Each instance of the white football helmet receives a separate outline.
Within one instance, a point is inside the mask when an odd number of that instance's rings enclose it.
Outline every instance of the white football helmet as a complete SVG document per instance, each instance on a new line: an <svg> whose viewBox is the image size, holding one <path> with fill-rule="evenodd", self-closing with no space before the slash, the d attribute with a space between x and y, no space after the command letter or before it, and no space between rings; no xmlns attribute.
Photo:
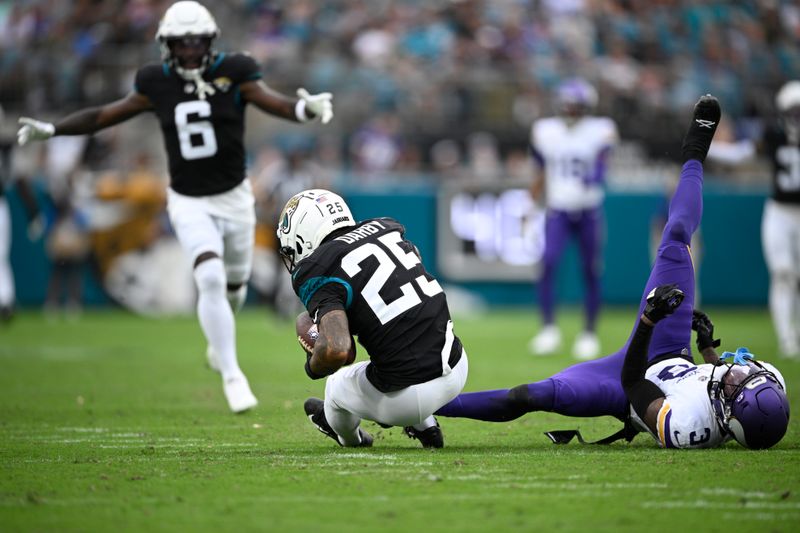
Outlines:
<svg viewBox="0 0 800 533"><path fill-rule="evenodd" d="M784 84L776 95L775 101L779 112L783 113L795 107L800 107L800 81L796 80L792 80Z"/></svg>
<svg viewBox="0 0 800 533"><path fill-rule="evenodd" d="M792 80L784 84L777 94L775 99L780 119L790 144L797 144L800 140L800 81L796 80Z"/></svg>
<svg viewBox="0 0 800 533"><path fill-rule="evenodd" d="M203 59L200 71L204 70L208 66L211 56L211 42L220 35L220 31L212 15L204 6L194 0L184 0L175 3L167 9L160 22L156 34L156 40L158 41L163 61L171 63L179 70L180 66L169 45L169 41L190 37L198 37L208 39L208 49Z"/></svg>
<svg viewBox="0 0 800 533"><path fill-rule="evenodd" d="M325 237L335 230L346 227L354 226L356 222L349 208L341 196L325 189L309 189L295 195L287 202L280 215L277 234L280 244L279 252L289 272L294 270L298 262L312 254L319 246Z"/></svg>

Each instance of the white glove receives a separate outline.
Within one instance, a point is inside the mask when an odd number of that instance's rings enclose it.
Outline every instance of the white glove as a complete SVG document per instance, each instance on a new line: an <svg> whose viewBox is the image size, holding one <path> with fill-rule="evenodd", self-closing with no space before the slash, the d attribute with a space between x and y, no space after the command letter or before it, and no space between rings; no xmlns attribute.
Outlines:
<svg viewBox="0 0 800 533"><path fill-rule="evenodd" d="M319 117L320 117L323 124L327 124L333 118L332 99L332 94L328 92L312 95L304 88L297 89L297 95L305 104L305 108Z"/></svg>
<svg viewBox="0 0 800 533"><path fill-rule="evenodd" d="M54 135L55 129L53 124L26 117L21 117L18 122L21 126L17 133L17 141L20 146L24 146L30 141L46 140Z"/></svg>

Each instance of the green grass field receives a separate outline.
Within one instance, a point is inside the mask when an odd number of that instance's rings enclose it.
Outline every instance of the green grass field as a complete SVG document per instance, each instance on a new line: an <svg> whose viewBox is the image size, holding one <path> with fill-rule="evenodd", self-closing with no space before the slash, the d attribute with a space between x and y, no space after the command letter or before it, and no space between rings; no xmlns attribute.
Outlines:
<svg viewBox="0 0 800 533"><path fill-rule="evenodd" d="M156 321L116 311L89 312L76 322L46 322L38 313L23 313L0 334L0 531L511 531L796 531L800 522L800 426L795 415L785 439L772 450L753 452L732 443L721 449L705 451L664 451L645 435L606 447L550 444L543 430L580 428L587 440L603 437L619 428L615 419L572 419L538 412L504 425L441 418L447 446L442 450L424 450L396 429L382 430L370 422L364 426L377 437L371 450L342 449L312 428L301 409L306 397L322 395L324 383L307 380L292 323L280 322L266 311L250 308L238 318L240 361L261 403L254 411L238 416L228 413L217 374L205 368L205 345L194 317ZM456 319L456 328L470 355L470 375L466 391L506 387L542 378L571 363L570 357L532 358L524 348L537 322L532 309ZM800 404L800 362L767 357L776 349L767 311L708 310L727 349L744 345L782 369L794 409ZM611 351L623 343L633 322L633 309L606 310L599 325L605 348ZM568 339L578 330L579 314L566 311L562 321Z"/></svg>

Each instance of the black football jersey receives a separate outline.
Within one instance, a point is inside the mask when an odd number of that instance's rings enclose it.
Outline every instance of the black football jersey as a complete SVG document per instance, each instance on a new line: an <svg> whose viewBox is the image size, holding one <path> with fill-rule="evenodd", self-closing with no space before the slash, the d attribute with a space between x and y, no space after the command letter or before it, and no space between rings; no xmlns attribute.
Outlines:
<svg viewBox="0 0 800 533"><path fill-rule="evenodd" d="M9 184L10 186L12 169L11 162L11 151L14 145L10 142L0 141L0 198L4 197L6 192L6 188Z"/></svg>
<svg viewBox="0 0 800 533"><path fill-rule="evenodd" d="M450 315L444 292L438 283L424 268L413 244L404 239L404 227L392 218L366 220L351 228L339 229L308 257L300 261L292 277L294 289L316 322L326 313L336 309L345 310L351 330L370 357L366 378L380 391L389 392L434 379L443 374L443 350L450 366L454 366L461 355L461 343L454 335L449 349L444 349Z"/></svg>
<svg viewBox="0 0 800 533"><path fill-rule="evenodd" d="M245 179L245 154L243 141L245 104L239 90L240 84L261 78L261 74L255 61L249 55L220 53L215 56L210 67L203 73L203 79L214 85L215 93L202 100L196 95L194 82L188 81L179 75L167 63L146 65L136 73L135 90L149 98L160 123L168 156L172 188L179 193L190 196L201 196L221 193L232 189Z"/></svg>
<svg viewBox="0 0 800 533"><path fill-rule="evenodd" d="M800 149L798 145L789 143L785 130L775 125L765 131L764 143L766 151L771 160L773 171L773 189L772 196L777 202L800 204Z"/></svg>

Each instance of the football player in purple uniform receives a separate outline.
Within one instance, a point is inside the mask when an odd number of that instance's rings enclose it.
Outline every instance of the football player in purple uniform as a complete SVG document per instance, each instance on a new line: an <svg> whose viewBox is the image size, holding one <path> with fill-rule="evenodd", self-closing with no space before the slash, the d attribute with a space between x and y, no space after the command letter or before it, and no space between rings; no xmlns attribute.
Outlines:
<svg viewBox="0 0 800 533"><path fill-rule="evenodd" d="M558 265L569 240L575 239L579 247L585 294L585 327L573 343L573 355L579 359L591 359L600 354L600 343L595 331L601 301L600 286L604 232L603 200L606 163L611 150L618 140L617 128L612 118L588 115L597 104L597 94L594 88L582 79L570 79L558 88L557 97L561 115L535 120L531 130L530 148L538 170L530 188L532 198L546 207L545 245L541 278L538 283L539 303L542 315L542 329L530 340L529 348L532 353L545 356L557 350L561 343L561 333L555 319L556 298L555 286Z"/></svg>
<svg viewBox="0 0 800 533"><path fill-rule="evenodd" d="M695 280L690 248L691 236L700 223L702 213L703 163L720 117L720 108L716 98L706 95L695 106L693 119L682 145L683 166L678 186L673 196L655 263L644 290L634 331L620 350L603 358L574 365L545 380L508 389L462 394L438 411L436 415L473 418L490 421L508 421L533 411L547 411L576 417L613 416L626 422L626 431L619 433L631 439L639 431L649 431L664 448L702 448L718 446L732 437L748 448L769 448L781 440L788 426L789 410L783 379L773 366L753 361L753 356L745 349L724 353L721 361L714 348L718 345L710 319L700 311L693 311ZM697 330L697 346L706 364L696 365L690 355L691 329ZM559 442L565 435L552 431L551 438Z"/></svg>
<svg viewBox="0 0 800 533"><path fill-rule="evenodd" d="M304 89L297 90L299 100L284 96L266 87L257 63L245 53L224 53L215 51L212 44L221 32L209 11L196 1L178 1L168 8L160 22L156 36L162 55L162 63L146 65L137 71L133 91L123 98L111 103L78 111L52 124L25 117L21 118L17 137L20 145L58 135L90 134L125 121L144 112L153 112L159 120L169 161L168 213L178 239L191 260L198 293L197 312L201 327L208 343L207 355L210 367L221 372L224 392L230 409L237 413L252 409L258 403L237 360L234 314L244 304L253 255L255 221L254 196L246 174L243 139L246 104L252 104L266 113L295 122L305 122L319 117L324 124L333 118L331 93L311 95Z"/></svg>

